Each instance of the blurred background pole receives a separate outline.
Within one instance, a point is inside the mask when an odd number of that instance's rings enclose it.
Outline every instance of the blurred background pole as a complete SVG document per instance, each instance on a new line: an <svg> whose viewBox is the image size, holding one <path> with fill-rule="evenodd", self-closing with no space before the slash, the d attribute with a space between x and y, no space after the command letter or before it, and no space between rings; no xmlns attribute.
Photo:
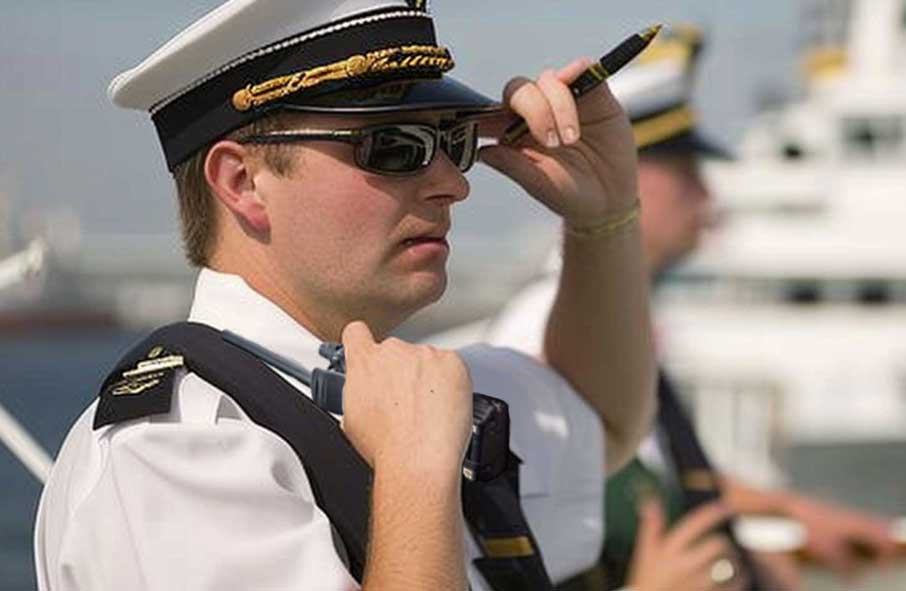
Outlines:
<svg viewBox="0 0 906 591"><path fill-rule="evenodd" d="M0 404L0 440L13 454L42 484L47 480L52 464L52 460L45 450L41 447L21 425L4 407Z"/></svg>
<svg viewBox="0 0 906 591"><path fill-rule="evenodd" d="M48 477L52 464L51 458L45 451L4 407L0 404L0 440L25 467L43 484ZM46 248L42 240L34 239L26 250L0 261L0 291L12 287L37 274L43 268Z"/></svg>
<svg viewBox="0 0 906 591"><path fill-rule="evenodd" d="M40 272L44 265L46 250L46 246L42 239L34 239L25 250L0 261L0 291L13 286Z"/></svg>

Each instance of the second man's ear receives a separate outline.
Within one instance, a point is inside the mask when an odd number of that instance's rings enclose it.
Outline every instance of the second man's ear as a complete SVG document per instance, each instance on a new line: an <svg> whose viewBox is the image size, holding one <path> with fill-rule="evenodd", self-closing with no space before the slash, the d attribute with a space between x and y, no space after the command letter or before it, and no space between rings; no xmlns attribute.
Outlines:
<svg viewBox="0 0 906 591"><path fill-rule="evenodd" d="M225 140L216 143L211 147L205 159L204 170L205 177L213 196L238 218L241 225L257 232L265 233L270 230L270 222L265 203L256 189L254 178L256 160L247 148L236 142Z"/></svg>

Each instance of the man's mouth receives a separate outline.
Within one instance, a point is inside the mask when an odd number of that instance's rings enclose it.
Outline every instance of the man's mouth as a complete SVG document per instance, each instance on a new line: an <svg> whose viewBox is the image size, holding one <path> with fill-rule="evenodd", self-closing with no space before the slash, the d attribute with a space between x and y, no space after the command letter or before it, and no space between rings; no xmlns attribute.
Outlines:
<svg viewBox="0 0 906 591"><path fill-rule="evenodd" d="M448 224L444 224L431 227L423 227L421 233L416 234L415 232L407 238L402 241L402 245L407 248L422 245L442 245L449 247L447 239L447 235L450 229Z"/></svg>
<svg viewBox="0 0 906 591"><path fill-rule="evenodd" d="M447 241L445 236L436 237L428 236L423 236L421 237L416 237L407 239L403 241L404 246L413 246L421 244L432 244L430 243L448 245Z"/></svg>

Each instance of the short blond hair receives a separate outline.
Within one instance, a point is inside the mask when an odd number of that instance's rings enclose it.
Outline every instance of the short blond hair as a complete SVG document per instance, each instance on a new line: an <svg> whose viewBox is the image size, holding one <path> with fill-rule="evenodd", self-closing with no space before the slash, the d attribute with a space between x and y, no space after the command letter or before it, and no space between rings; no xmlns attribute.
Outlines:
<svg viewBox="0 0 906 591"><path fill-rule="evenodd" d="M201 148L190 158L176 167L173 172L178 201L183 249L190 264L197 267L208 266L217 236L217 211L215 199L208 185L204 171L206 159L210 150L219 140L236 140L243 137L287 128L288 123L286 115L277 113L252 122ZM266 166L276 174L286 176L292 172L293 162L291 147L283 145L258 145L249 147L260 154Z"/></svg>

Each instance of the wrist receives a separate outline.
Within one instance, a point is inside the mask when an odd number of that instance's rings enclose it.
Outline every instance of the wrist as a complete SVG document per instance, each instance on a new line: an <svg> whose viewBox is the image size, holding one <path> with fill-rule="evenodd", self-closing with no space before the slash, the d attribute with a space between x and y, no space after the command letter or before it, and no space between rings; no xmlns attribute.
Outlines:
<svg viewBox="0 0 906 591"><path fill-rule="evenodd" d="M640 213L640 202L636 197L631 204L617 211L610 213L596 220L584 220L580 221L564 219L564 233L570 237L583 239L609 237L623 232L637 226Z"/></svg>
<svg viewBox="0 0 906 591"><path fill-rule="evenodd" d="M416 514L427 523L444 524L448 527L455 527L462 519L461 492L461 478L449 476L449 471L440 474L436 471L427 471L407 466L405 461L401 459L400 463L375 465L373 488L373 505L397 515L394 519L385 514L385 519L406 521Z"/></svg>
<svg viewBox="0 0 906 591"><path fill-rule="evenodd" d="M774 504L776 508L776 514L796 520L800 520L802 515L804 506L809 503L804 498L794 493L784 493L778 492Z"/></svg>
<svg viewBox="0 0 906 591"><path fill-rule="evenodd" d="M754 512L763 515L790 518L794 518L799 511L799 497L795 494L777 490L768 490L766 491L761 491L761 510Z"/></svg>
<svg viewBox="0 0 906 591"><path fill-rule="evenodd" d="M380 473L390 476L402 482L413 482L428 483L435 488L451 487L458 489L461 477L462 461L461 456L443 455L439 454L433 455L410 451L399 452L384 449L375 455L374 464L375 473Z"/></svg>
<svg viewBox="0 0 906 591"><path fill-rule="evenodd" d="M465 565L464 523L459 482L451 483L446 479L440 480L423 471L424 466L390 454L382 454L376 459L373 485L368 564L362 589L463 589L467 587Z"/></svg>

